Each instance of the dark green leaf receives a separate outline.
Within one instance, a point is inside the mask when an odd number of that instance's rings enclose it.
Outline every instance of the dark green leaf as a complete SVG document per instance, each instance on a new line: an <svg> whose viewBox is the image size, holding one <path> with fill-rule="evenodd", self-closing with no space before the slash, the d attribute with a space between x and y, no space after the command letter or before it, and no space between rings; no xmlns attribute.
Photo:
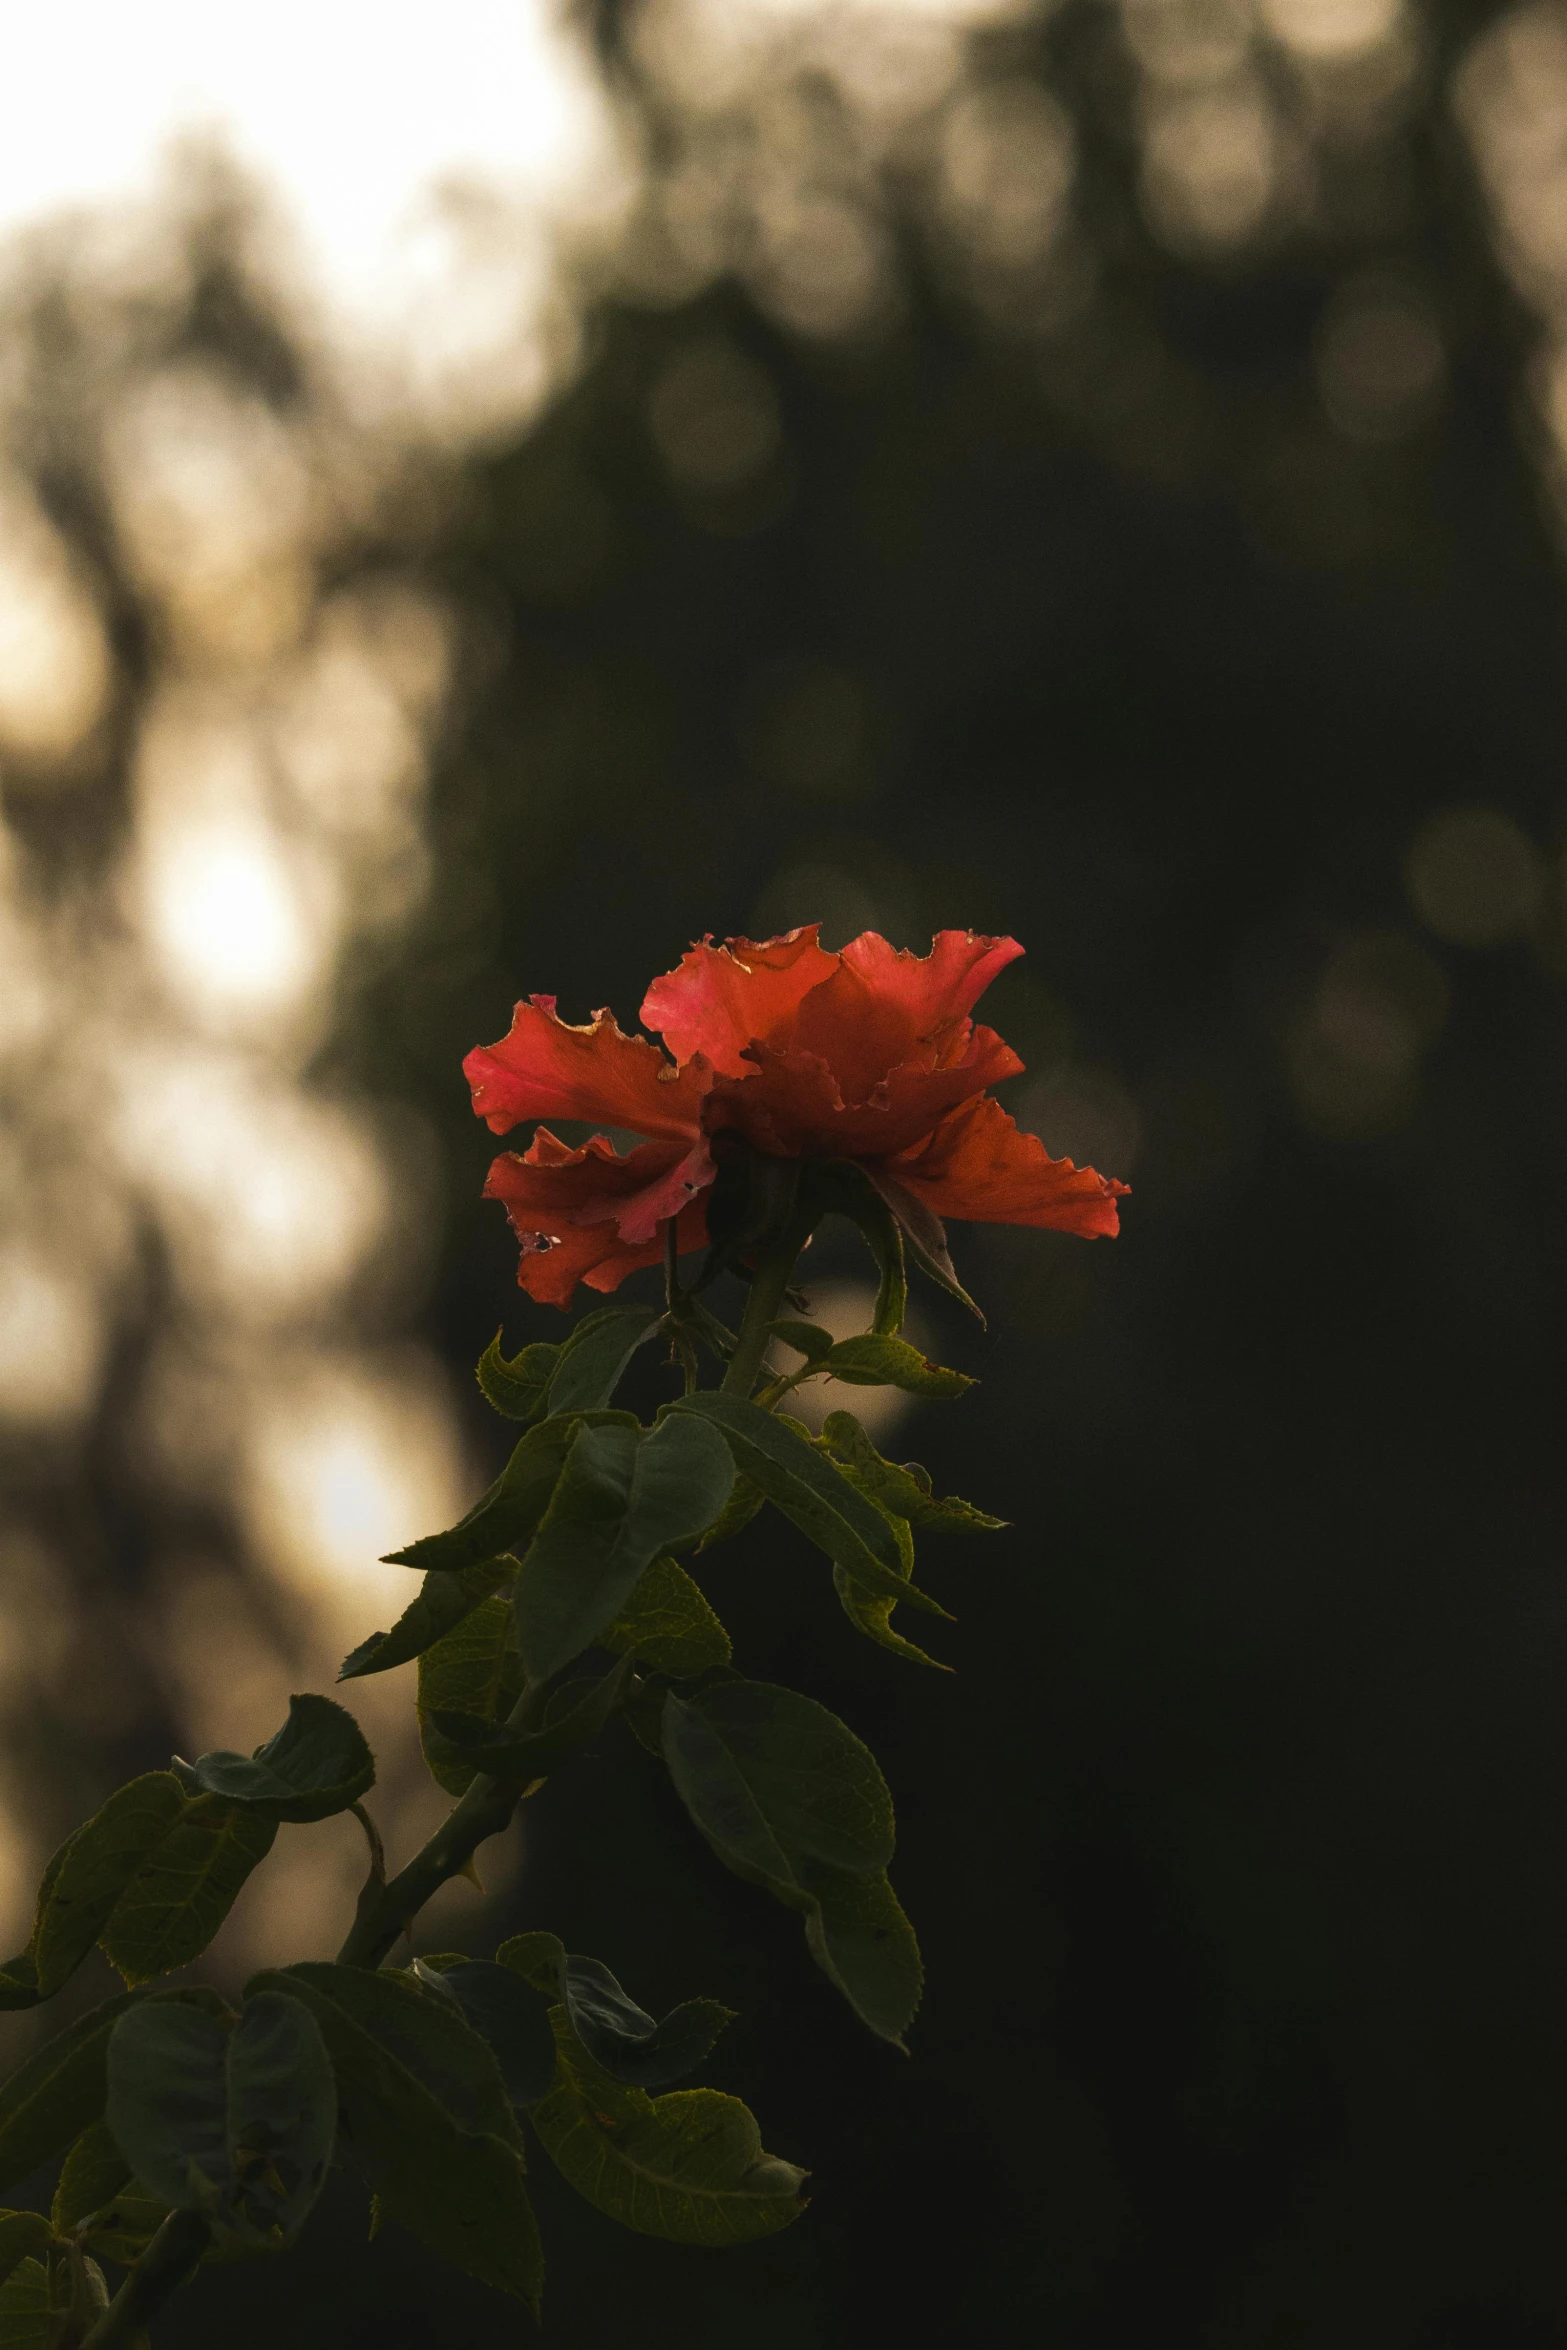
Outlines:
<svg viewBox="0 0 1567 2350"><path fill-rule="evenodd" d="M84 2132L67 2154L53 2203L52 2226L57 2234L81 2232L82 2243L91 2254L127 2265L137 2258L168 2213L169 2206L151 2194L137 2181L105 2122L97 2122Z"/></svg>
<svg viewBox="0 0 1567 2350"><path fill-rule="evenodd" d="M499 1329L475 1367L478 1383L487 1401L501 1415L521 1421L533 1419L543 1408L546 1389L561 1355L559 1344L537 1343L523 1347L515 1357L508 1359L501 1354Z"/></svg>
<svg viewBox="0 0 1567 2350"><path fill-rule="evenodd" d="M514 1449L506 1468L473 1509L448 1532L420 1538L388 1557L387 1563L452 1572L483 1564L530 1537L543 1516L578 1424L575 1419L552 1418L529 1430Z"/></svg>
<svg viewBox="0 0 1567 2350"><path fill-rule="evenodd" d="M38 1989L35 1963L30 1949L0 1965L0 2012L26 2009L38 2004L41 1996Z"/></svg>
<svg viewBox="0 0 1567 2350"><path fill-rule="evenodd" d="M936 1365L901 1338L863 1334L835 1343L821 1367L833 1378L849 1384L876 1386L888 1385L925 1398L955 1398L976 1383L967 1375Z"/></svg>
<svg viewBox="0 0 1567 2350"><path fill-rule="evenodd" d="M549 2090L555 2075L555 2043L550 2024L548 1998L513 1969L498 1963L461 1958L438 1967L428 1960L415 1962L418 1979L454 1998L469 2025L490 2047L508 2098L515 2108L528 2108Z"/></svg>
<svg viewBox="0 0 1567 2350"><path fill-rule="evenodd" d="M431 1738L430 1718L439 1711L494 1724L508 1713L522 1690L521 1666L512 1639L512 1617L508 1601L497 1597L481 1602L455 1628L422 1654L419 1661L417 1707L421 1738L427 1763L438 1784L454 1797L464 1794L476 1774L476 1766L453 1758L450 1748Z"/></svg>
<svg viewBox="0 0 1567 2350"><path fill-rule="evenodd" d="M831 1458L816 1450L799 1426L738 1397L705 1390L665 1406L662 1425L675 1416L700 1415L718 1427L728 1443L738 1468L823 1551L865 1588L942 1616L947 1612L904 1577L897 1544L884 1515L855 1489Z"/></svg>
<svg viewBox="0 0 1567 2350"><path fill-rule="evenodd" d="M671 1776L695 1823L727 1866L807 1914L807 1946L872 2030L897 2041L912 2014L919 1987L917 1946L884 1878L894 1845L891 1799L873 1756L841 1722L813 1700L771 1685L731 1679L681 1697L672 1691L665 1699L663 1736ZM880 1885L880 1892L855 1893L854 1882Z"/></svg>
<svg viewBox="0 0 1567 2350"><path fill-rule="evenodd" d="M0 2280L7 2279L24 2259L38 2256L47 2245L51 2231L50 2222L44 2215L31 2211L0 2211Z"/></svg>
<svg viewBox="0 0 1567 2350"><path fill-rule="evenodd" d="M186 1796L174 1774L163 1771L146 1774L118 1790L63 1848L49 1882L42 1888L32 1945L40 1996L47 1998L59 1990L95 1945L122 1894L143 1861L162 1841L186 1809Z"/></svg>
<svg viewBox="0 0 1567 2350"><path fill-rule="evenodd" d="M555 1935L542 1931L530 1931L510 1938L499 1947L496 1956L497 1963L521 1975L538 1989L546 1992L553 1998L558 1997L559 1971L565 1960L564 1946Z"/></svg>
<svg viewBox="0 0 1567 2350"><path fill-rule="evenodd" d="M632 1355L652 1334L663 1313L662 1306L628 1305L603 1308L577 1325L563 1343L548 1388L548 1410L553 1414L599 1411L607 1407Z"/></svg>
<svg viewBox="0 0 1567 2350"><path fill-rule="evenodd" d="M858 1420L845 1410L827 1415L820 1441L842 1465L851 1481L889 1515L905 1520L916 1530L933 1532L999 1530L1007 1523L956 1497L937 1497L932 1494L929 1474L917 1464L894 1464L881 1458Z"/></svg>
<svg viewBox="0 0 1567 2350"><path fill-rule="evenodd" d="M818 1325L799 1320L777 1320L768 1326L791 1350L804 1356L812 1363L822 1361L832 1352L835 1342L831 1333Z"/></svg>
<svg viewBox="0 0 1567 2350"><path fill-rule="evenodd" d="M462 1712L433 1708L424 1719L423 1734L427 1756L441 1764L523 1783L542 1777L583 1751L606 1723L619 1701L633 1662L626 1656L597 1681L589 1682L576 1700L537 1731L520 1731Z"/></svg>
<svg viewBox="0 0 1567 2350"><path fill-rule="evenodd" d="M415 1659L469 1615L479 1603L502 1587L516 1572L516 1561L506 1554L472 1567L456 1571L427 1570L419 1593L390 1631L374 1633L345 1658L337 1676L340 1681L381 1672Z"/></svg>
<svg viewBox="0 0 1567 2350"><path fill-rule="evenodd" d="M945 1227L935 1212L888 1173L884 1163L863 1162L863 1171L896 1220L907 1251L920 1270L985 1324L985 1315L958 1281L946 1243Z"/></svg>
<svg viewBox="0 0 1567 2350"><path fill-rule="evenodd" d="M308 1824L346 1810L369 1790L376 1776L373 1756L354 1717L333 1701L316 1694L291 1695L287 1723L249 1757L223 1749L206 1754L189 1767L198 1783L212 1795L261 1811L274 1820Z"/></svg>
<svg viewBox="0 0 1567 2350"><path fill-rule="evenodd" d="M598 1644L616 1653L634 1655L640 1669L685 1677L729 1661L732 1652L728 1635L695 1580L672 1557L657 1557L641 1576L617 1618L597 1635Z"/></svg>
<svg viewBox="0 0 1567 2350"><path fill-rule="evenodd" d="M331 2156L338 2099L322 2034L308 2007L297 1997L266 1990L248 2001L234 2025L186 2005L145 2005L126 2013L114 2027L108 2050L106 2116L110 2133L143 2187L171 2207L201 2211L221 2240L274 2248L292 2239L317 2197Z"/></svg>
<svg viewBox="0 0 1567 2350"><path fill-rule="evenodd" d="M698 1827L730 1865L773 1886L796 1886L801 1859L868 1874L887 1867L895 1847L891 1798L876 1762L864 1744L828 1709L796 1692L766 1683L735 1678L683 1696L670 1692L664 1708L664 1751L678 1790Z"/></svg>
<svg viewBox="0 0 1567 2350"><path fill-rule="evenodd" d="M883 1594L870 1594L841 1568L833 1568L834 1587L849 1620L870 1639L902 1658L941 1670L951 1670L892 1628L891 1618L897 1602ZM912 1576L914 1557L913 1537L905 1520L887 1513L908 1575Z"/></svg>
<svg viewBox="0 0 1567 2350"><path fill-rule="evenodd" d="M252 1994L271 1988L306 2000L322 2030L335 2072L347 2139L372 2180L381 2207L434 2251L482 2280L517 2295L537 2311L542 2282L542 2251L525 2187L520 2138L493 2055L452 2004L405 1977L322 1963L264 1973L247 1987Z"/></svg>
<svg viewBox="0 0 1567 2350"><path fill-rule="evenodd" d="M543 1522L520 1567L513 1598L519 1650L528 1676L544 1680L564 1667L615 1620L650 1561L672 1544L698 1534L719 1516L734 1480L728 1448L715 1433L693 1417L664 1418L652 1429L584 1425L576 1437Z"/></svg>
<svg viewBox="0 0 1567 2350"><path fill-rule="evenodd" d="M717 2245L746 2242L777 2231L800 2215L803 2171L763 2152L755 2119L740 2101L709 2089L678 2091L656 2099L614 2080L585 2053L558 2009L559 2083L532 2111L541 2141L564 2177L596 2208L636 2231L682 2243Z"/></svg>
<svg viewBox="0 0 1567 2350"><path fill-rule="evenodd" d="M56 2339L47 2268L38 2258L25 2257L0 2287L0 2350L51 2350Z"/></svg>
<svg viewBox="0 0 1567 2350"><path fill-rule="evenodd" d="M119 2017L140 2001L192 2004L223 2012L217 1993L196 1987L154 1993L127 1991L86 2012L35 2051L0 2086L0 2185L8 2184L60 2156L104 2111L106 2058L110 2035Z"/></svg>
<svg viewBox="0 0 1567 2350"><path fill-rule="evenodd" d="M736 1475L728 1501L719 1516L705 1533L697 1547L699 1553L706 1552L741 1532L749 1525L765 1504L766 1496L756 1482L742 1472Z"/></svg>
<svg viewBox="0 0 1567 2350"><path fill-rule="evenodd" d="M703 2063L734 2012L709 1999L694 1999L678 2005L659 2023L630 1999L608 1967L590 1957L566 1955L559 1973L560 1989L573 2031L592 2059L621 2084L649 2091L663 2088Z"/></svg>
<svg viewBox="0 0 1567 2350"><path fill-rule="evenodd" d="M253 1868L266 1857L276 1836L277 1821L264 1813L209 1794L187 1799L181 1816L142 1861L112 1911L100 1939L106 1955L130 1984L139 1984L191 1961L207 1948Z"/></svg>

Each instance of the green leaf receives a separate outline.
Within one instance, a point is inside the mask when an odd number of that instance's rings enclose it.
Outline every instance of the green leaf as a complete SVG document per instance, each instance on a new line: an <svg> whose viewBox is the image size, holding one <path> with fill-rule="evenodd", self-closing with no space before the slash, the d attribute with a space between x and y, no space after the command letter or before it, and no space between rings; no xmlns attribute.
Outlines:
<svg viewBox="0 0 1567 2350"><path fill-rule="evenodd" d="M331 2155L337 2106L336 2086L321 2033L308 2007L299 1998L269 1989L248 2000L234 2025L196 2008L146 2004L121 2016L108 2046L106 2116L110 2133L144 2188L173 2208L200 2211L220 2239L273 2248L292 2240L320 2191Z"/></svg>
<svg viewBox="0 0 1567 2350"><path fill-rule="evenodd" d="M30 2055L0 2087L0 2185L9 2184L59 2157L102 2114L105 2095L105 2060L110 2035L119 2017L140 2001L191 2004L224 2013L219 1995L200 1986L156 1992L129 1990L84 2013Z"/></svg>
<svg viewBox="0 0 1567 2350"><path fill-rule="evenodd" d="M54 2198L51 2221L55 2234L79 2233L84 2246L93 2256L131 2265L168 2215L169 2206L148 2192L137 2180L104 2121L88 2128L68 2151Z"/></svg>
<svg viewBox="0 0 1567 2350"><path fill-rule="evenodd" d="M179 1782L170 1772L150 1772L121 1788L67 1841L41 1892L31 1948L41 1998L53 1997L92 1950L122 1894L146 1856L158 1846L184 1811L187 1800Z"/></svg>
<svg viewBox="0 0 1567 2350"><path fill-rule="evenodd" d="M525 1671L533 1679L546 1679L564 1667L615 1620L650 1562L672 1544L700 1533L720 1514L734 1481L729 1451L718 1435L693 1417L664 1418L652 1429L584 1425L576 1437L543 1522L521 1565L513 1595L518 1644Z"/></svg>
<svg viewBox="0 0 1567 2350"><path fill-rule="evenodd" d="M497 1962L477 1961L463 1957L439 1966L430 1960L415 1961L415 1973L421 1981L453 1998L470 2026L489 2046L508 2098L514 2108L528 2108L550 2089L555 2075L555 2047L547 1997L514 1970Z"/></svg>
<svg viewBox="0 0 1567 2350"><path fill-rule="evenodd" d="M865 1588L945 1617L947 1611L905 1578L895 1538L885 1516L856 1490L832 1459L816 1450L799 1424L770 1413L754 1403L716 1391L702 1391L665 1406L661 1425L676 1416L699 1415L716 1425L728 1443L738 1468L824 1552Z"/></svg>
<svg viewBox="0 0 1567 2350"><path fill-rule="evenodd" d="M0 2210L0 2280L7 2279L24 2259L38 2256L46 2247L51 2233L50 2221L38 2212Z"/></svg>
<svg viewBox="0 0 1567 2350"><path fill-rule="evenodd" d="M187 1799L183 1811L160 1842L147 1853L117 1901L99 1940L105 1953L130 1984L138 1985L191 1961L206 1950L252 1870L270 1852L278 1821L261 1811L208 1794Z"/></svg>
<svg viewBox="0 0 1567 2350"><path fill-rule="evenodd" d="M812 1363L820 1362L830 1355L836 1342L830 1332L818 1325L798 1320L775 1320L768 1326L790 1349L804 1356Z"/></svg>
<svg viewBox="0 0 1567 2350"><path fill-rule="evenodd" d="M512 1618L508 1601L497 1597L480 1602L455 1628L423 1653L419 1660L417 1706L420 1734L426 1761L438 1784L449 1794L461 1797L477 1774L475 1765L455 1759L449 1749L431 1736L430 1725L435 1712L458 1714L483 1722L495 1723L509 1711L522 1690L521 1665L512 1642Z"/></svg>
<svg viewBox="0 0 1567 2350"><path fill-rule="evenodd" d="M728 1867L806 1914L808 1947L872 2030L897 2042L914 2011L919 1985L917 1945L884 1879L894 1842L891 1797L870 1751L827 1709L797 1693L761 1683L727 1679L683 1696L669 1692L663 1716L664 1751L677 1790L700 1831ZM881 1892L855 1893L855 1880L880 1883Z"/></svg>
<svg viewBox="0 0 1567 2350"><path fill-rule="evenodd" d="M342 1681L378 1673L415 1659L469 1615L478 1604L502 1587L516 1572L516 1561L505 1554L459 1571L427 1570L418 1594L390 1631L374 1633L346 1657L337 1676Z"/></svg>
<svg viewBox="0 0 1567 2350"><path fill-rule="evenodd" d="M876 1451L861 1424L848 1411L835 1411L826 1417L820 1442L842 1465L851 1482L891 1516L902 1519L921 1532L1000 1530L1007 1523L956 1497L933 1496L929 1473L917 1464L898 1465L884 1460Z"/></svg>
<svg viewBox="0 0 1567 2350"><path fill-rule="evenodd" d="M574 2033L591 2058L621 2084L649 2091L664 2088L704 2062L735 2012L708 1998L684 2001L658 2022L629 1997L611 1971L598 1960L574 1954L563 1957L558 1976L561 1995Z"/></svg>
<svg viewBox="0 0 1567 2350"><path fill-rule="evenodd" d="M509 1938L497 1949L496 1962L525 1978L536 1988L558 1999L558 1976L565 1957L564 1947L558 1937L545 1931L530 1931Z"/></svg>
<svg viewBox="0 0 1567 2350"><path fill-rule="evenodd" d="M0 2350L51 2350L56 2338L47 2268L37 2257L25 2257L0 2287Z"/></svg>
<svg viewBox="0 0 1567 2350"><path fill-rule="evenodd" d="M517 1444L502 1474L458 1524L445 1533L423 1537L387 1556L386 1563L453 1572L483 1564L530 1537L544 1514L578 1423L574 1418L552 1418L531 1429Z"/></svg>
<svg viewBox="0 0 1567 2350"><path fill-rule="evenodd" d="M841 1568L833 1568L834 1586L845 1613L858 1630L887 1650L908 1660L948 1672L953 1669L931 1656L892 1628L891 1617L897 1603L886 1595L868 1593ZM913 1537L905 1520L887 1513L907 1574L912 1577L914 1558Z"/></svg>
<svg viewBox="0 0 1567 2350"><path fill-rule="evenodd" d="M29 1949L0 1965L0 2012L27 2009L39 2003L35 1961Z"/></svg>
<svg viewBox="0 0 1567 2350"><path fill-rule="evenodd" d="M366 1793L375 1780L374 1759L356 1720L343 1707L318 1694L291 1695L287 1722L249 1757L225 1749L207 1753L187 1768L203 1789L228 1801L258 1810L276 1821L312 1823L344 1811Z"/></svg>
<svg viewBox="0 0 1567 2350"><path fill-rule="evenodd" d="M677 2242L714 2246L751 2241L785 2227L805 2209L798 2192L806 2173L763 2151L755 2119L740 2101L708 2088L653 2097L613 2080L579 2045L562 2009L555 2010L559 2065L557 2086L532 2110L532 2120L548 2153L568 2182L602 2213L639 2232Z"/></svg>
<svg viewBox="0 0 1567 2350"><path fill-rule="evenodd" d="M704 1553L741 1532L750 1524L765 1504L767 1497L757 1483L743 1472L737 1474L729 1498L723 1510L696 1547L699 1553Z"/></svg>
<svg viewBox="0 0 1567 2350"><path fill-rule="evenodd" d="M892 1387L925 1398L954 1398L977 1383L967 1375L938 1366L901 1338L863 1334L836 1343L820 1366L830 1376L847 1384Z"/></svg>
<svg viewBox="0 0 1567 2350"><path fill-rule="evenodd" d="M501 1333L499 1329L475 1367L478 1383L487 1401L501 1415L521 1421L531 1420L542 1410L549 1381L560 1359L560 1344L536 1343L523 1347L516 1356L507 1360L500 1351Z"/></svg>
<svg viewBox="0 0 1567 2350"><path fill-rule="evenodd" d="M618 1654L633 1654L640 1669L687 1677L731 1660L730 1639L698 1584L672 1557L657 1557L643 1573L616 1619L598 1634L598 1644Z"/></svg>
<svg viewBox="0 0 1567 2350"><path fill-rule="evenodd" d="M542 2249L526 2191L520 2138L494 2057L449 2001L402 1977L325 1963L309 1963L256 1976L247 1991L277 1990L303 1999L317 2018L336 2074L345 2138L368 2173L381 2206L429 2248L476 2277L524 2300L537 2314L543 2274Z"/></svg>
<svg viewBox="0 0 1567 2350"><path fill-rule="evenodd" d="M576 1326L561 1346L557 1364L549 1382L548 1409L553 1414L599 1411L607 1406L633 1354L650 1337L663 1316L662 1306L625 1305L601 1309Z"/></svg>
<svg viewBox="0 0 1567 2350"><path fill-rule="evenodd" d="M521 1731L462 1712L433 1708L424 1719L423 1734L427 1756L443 1765L513 1781L526 1782L543 1777L584 1750L606 1723L618 1703L633 1665L627 1656L596 1681L587 1683L583 1695L538 1730Z"/></svg>

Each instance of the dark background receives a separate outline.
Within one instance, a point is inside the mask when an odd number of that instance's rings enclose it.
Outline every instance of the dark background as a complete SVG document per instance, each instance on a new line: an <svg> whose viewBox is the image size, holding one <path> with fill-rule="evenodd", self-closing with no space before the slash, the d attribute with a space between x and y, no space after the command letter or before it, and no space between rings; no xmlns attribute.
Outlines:
<svg viewBox="0 0 1567 2350"><path fill-rule="evenodd" d="M1251 2349L1525 2350L1566 2341L1561 1714L1564 1005L1557 919L1566 719L1559 549L1527 379L1537 331L1498 269L1451 78L1494 11L1426 9L1419 74L1345 200L1217 258L1161 244L1140 206L1135 77L1113 15L1075 0L1041 25L976 37L973 71L1047 86L1076 125L1078 243L1093 284L1047 333L973 297L929 234L917 184L885 179L900 292L873 332L793 332L733 273L679 302L598 295L581 375L521 442L471 462L419 539L365 544L354 562L418 561L468 618L469 675L435 778L433 893L409 935L361 971L328 1065L422 1111L448 1153L450 1227L425 1329L451 1363L559 1326L517 1296L502 1217L476 1200L490 1144L468 1115L457 1064L528 989L631 1017L690 938L823 917L831 944L868 922L921 949L936 926L1014 933L1029 951L985 1005L1037 1072L1010 1089L1056 1150L1049 1100L1133 1187L1116 1243L957 1227L953 1250L989 1329L926 1297L924 1327L983 1387L909 1421L897 1447L1013 1525L930 1555L949 1681L855 1643L799 1544L763 1526L707 1577L745 1666L831 1703L882 1758L899 1806L898 1889L922 1936L930 1982L907 2059L870 2041L808 1962L795 1919L720 1873L629 1736L534 1808L525 1874L493 1931L543 1924L612 1963L648 2005L711 1991L741 2011L708 2076L754 2105L769 2147L812 2168L810 2216L767 2245L709 2256L622 2236L538 2169L551 2273L545 2340L563 2350L835 2350L876 2334ZM345 2187L289 2265L203 2279L159 2336L179 2344L520 2339L527 2324L393 2236L362 2249L362 2208ZM1361 430L1323 406L1323 319L1367 270L1415 291L1443 351L1440 386ZM771 453L736 487L660 458L658 388L691 350L735 356L777 403ZM1480 804L1532 861L1515 922L1422 921L1411 848L1444 837L1460 898L1472 868L1430 820ZM670 172L689 129L605 19L592 30ZM238 370L258 369L259 299L215 262L225 293L194 326Z"/></svg>

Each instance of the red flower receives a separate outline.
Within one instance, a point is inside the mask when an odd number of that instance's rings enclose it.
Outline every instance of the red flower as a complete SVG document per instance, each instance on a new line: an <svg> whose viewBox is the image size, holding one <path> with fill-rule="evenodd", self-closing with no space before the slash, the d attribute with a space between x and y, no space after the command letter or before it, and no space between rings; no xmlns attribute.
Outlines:
<svg viewBox="0 0 1567 2350"><path fill-rule="evenodd" d="M669 1049L622 1033L607 1010L579 1029L561 1021L548 995L517 1004L508 1036L464 1060L476 1110L498 1134L524 1120L553 1117L600 1122L646 1138L622 1158L603 1134L572 1150L541 1126L526 1154L504 1153L491 1164L485 1196L503 1200L523 1250L519 1280L535 1299L566 1307L579 1280L602 1292L661 1256L671 1216L681 1252L706 1240L705 1192L715 1174L709 1139L735 1132L765 1156L853 1159L894 1198L900 1190L937 1215L1113 1236L1123 1184L1048 1156L1040 1140L1022 1133L986 1090L1024 1065L994 1031L971 1021L971 1008L996 974L1024 950L1014 941L946 930L920 958L868 932L833 954L811 925L767 941L701 942L647 992L640 1015Z"/></svg>

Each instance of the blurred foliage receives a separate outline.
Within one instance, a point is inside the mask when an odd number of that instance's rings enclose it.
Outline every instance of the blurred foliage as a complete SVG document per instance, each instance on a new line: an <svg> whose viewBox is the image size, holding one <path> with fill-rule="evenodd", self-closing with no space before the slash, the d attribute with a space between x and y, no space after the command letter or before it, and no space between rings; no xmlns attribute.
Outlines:
<svg viewBox="0 0 1567 2350"><path fill-rule="evenodd" d="M1563 1316L1563 605L1550 440L1531 386L1538 325L1498 262L1454 79L1503 12L1436 4L1400 24L1400 70L1344 109L1239 7L1068 5L971 35L923 133L855 107L852 75L802 54L701 99L628 12L595 21L606 72L646 137L647 191L577 376L518 444L436 464L340 541L337 576L411 570L461 616L459 687L432 770L430 887L417 914L355 950L318 1072L412 1106L440 1139L450 1208L423 1334L455 1366L489 1340L514 1267L457 1067L527 989L622 1016L692 936L813 920L922 945L938 924L1014 931L1030 958L995 989L993 1019L1031 1063L1013 1107L1049 1141L1135 1183L1114 1249L1029 1234L954 1234L961 1276L992 1315L983 1341L935 1315L946 1357L987 1380L985 1417L919 1433L939 1486L979 1491L1010 1521L959 1607L957 1690L929 1693L856 1641L785 1552L713 1594L735 1641L789 1681L800 1657L888 1767L911 1911L937 1921L913 2063L859 2045L778 1918L736 1886L701 1945L679 1921L704 1862L649 1766L630 1822L584 1779L536 1828L507 1924L550 1923L619 1964L618 1922L644 1899L670 1918L664 2003L721 1951L733 2079L815 2163L811 2219L734 2267L634 2249L560 2201L553 2343L839 2345L892 2322L1099 2344L1518 2346L1567 2340L1560 2246L1563 1908L1555 1859L1564 1499L1553 1374ZM352 2219L310 2233L284 2291L291 2339L413 2338L459 2321L405 2244L395 2292L351 2246ZM136 1366L155 1301L60 1510L90 1584L116 1590L171 1504L124 1471ZM159 347L209 351L264 403L297 400L301 363L239 258L196 271ZM43 388L36 404L75 457L38 459L59 527L98 564L128 710L151 621L98 516L91 447ZM1229 125L1229 175L1186 171L1179 108L1241 101L1263 146ZM1159 80L1160 26L1223 52L1211 80ZM506 1345L560 1334L542 1309L518 1310ZM169 2342L205 2338L200 2286ZM160 1759L144 1723L113 1767ZM41 300L31 350L66 331ZM246 2335L272 2339L264 2281ZM1034 229L998 197L1035 189Z"/></svg>

